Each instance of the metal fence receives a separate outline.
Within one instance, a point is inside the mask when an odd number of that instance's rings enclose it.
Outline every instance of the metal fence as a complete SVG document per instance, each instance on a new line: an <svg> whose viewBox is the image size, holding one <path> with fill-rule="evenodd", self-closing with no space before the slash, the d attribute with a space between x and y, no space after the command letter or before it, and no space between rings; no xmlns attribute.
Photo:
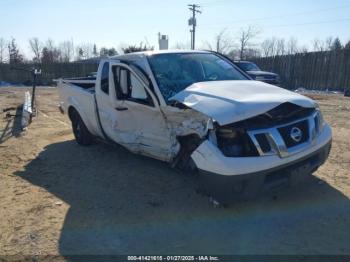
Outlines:
<svg viewBox="0 0 350 262"><path fill-rule="evenodd" d="M50 64L22 64L14 66L20 68L30 69L34 67L37 68L41 68L42 74L38 77L37 81L39 85L51 85L54 83L53 80L62 77L66 78L73 77L83 77L92 72L97 71L98 64L94 63L54 63ZM7 82L13 84L18 84L31 85L32 79L30 73L18 70L14 70L12 65L6 64L0 64L0 81Z"/></svg>
<svg viewBox="0 0 350 262"><path fill-rule="evenodd" d="M345 50L305 53L300 53L293 55L266 57L253 59L263 70L270 71L277 73L281 76L282 86L289 89L295 89L301 87L308 89L331 90L342 90L346 89L350 90L350 49L343 49ZM27 68L38 67L42 69L42 73L38 80L38 85L49 85L53 84L53 79L64 77L77 77L86 75L97 70L98 64L94 63L53 63L51 64L26 64L20 65L17 67ZM0 80L14 84L22 84L31 85L31 75L26 72L11 69L11 65L7 64L0 64Z"/></svg>
<svg viewBox="0 0 350 262"><path fill-rule="evenodd" d="M300 53L293 55L289 55L259 58L253 59L261 68L262 70L275 72L280 75L283 87L290 89L295 89L301 87L308 89L329 90L350 90L350 49L343 49L345 50L305 53Z"/></svg>

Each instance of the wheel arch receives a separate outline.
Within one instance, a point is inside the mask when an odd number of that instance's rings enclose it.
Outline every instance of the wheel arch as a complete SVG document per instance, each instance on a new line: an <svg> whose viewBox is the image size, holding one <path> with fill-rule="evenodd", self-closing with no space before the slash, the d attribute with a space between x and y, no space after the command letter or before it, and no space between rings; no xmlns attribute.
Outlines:
<svg viewBox="0 0 350 262"><path fill-rule="evenodd" d="M77 113L80 117L84 123L88 130L91 134L95 134L94 133L90 125L90 121L88 120L86 115L75 106L74 105L70 105L68 108L68 116L71 121L73 121L74 113Z"/></svg>
<svg viewBox="0 0 350 262"><path fill-rule="evenodd" d="M74 113L78 113L80 115L78 111L74 106L70 105L67 112L68 112L68 116L71 121L73 121Z"/></svg>

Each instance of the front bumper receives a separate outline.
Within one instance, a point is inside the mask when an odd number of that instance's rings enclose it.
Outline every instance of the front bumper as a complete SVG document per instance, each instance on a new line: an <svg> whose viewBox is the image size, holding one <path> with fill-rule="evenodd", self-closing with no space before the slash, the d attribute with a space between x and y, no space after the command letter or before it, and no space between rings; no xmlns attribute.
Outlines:
<svg viewBox="0 0 350 262"><path fill-rule="evenodd" d="M296 154L283 158L277 155L273 155L253 157L225 157L217 147L208 140L204 141L193 153L191 156L200 173L200 183L203 190L220 200L229 196L234 199L248 198L257 194L260 190L276 184L280 184L281 181L289 183L297 180L300 178L317 170L318 167L324 163L328 156L331 146L332 135L331 128L326 124L322 131L311 144Z"/></svg>
<svg viewBox="0 0 350 262"><path fill-rule="evenodd" d="M199 170L199 181L202 190L213 197L220 202L224 203L228 203L236 200L252 198L263 192L275 187L292 185L297 184L304 180L309 175L316 171L327 159L331 148L331 140L327 144L311 154L295 161L275 168L254 173L230 176L221 175L208 172L203 170Z"/></svg>

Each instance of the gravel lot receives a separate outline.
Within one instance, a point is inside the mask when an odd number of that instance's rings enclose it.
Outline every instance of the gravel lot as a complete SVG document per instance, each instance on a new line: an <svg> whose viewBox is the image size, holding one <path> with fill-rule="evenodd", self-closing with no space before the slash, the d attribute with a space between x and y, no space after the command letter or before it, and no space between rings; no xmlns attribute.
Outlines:
<svg viewBox="0 0 350 262"><path fill-rule="evenodd" d="M70 124L67 117L59 113L57 90L53 88L38 88L39 113L25 133L20 133L18 127L20 118L12 116L5 118L4 108L17 107L23 99L24 88L0 88L0 255L22 254L27 255L52 254L180 254L350 254L350 99L339 95L315 95L334 133L333 146L328 162L315 173L315 179L296 188L273 192L252 201L240 202L228 208L214 208L207 198L196 193L196 180L172 169L165 163L130 153L123 148L97 143L89 147L78 146L73 139ZM16 110L12 110L10 114L16 114Z"/></svg>

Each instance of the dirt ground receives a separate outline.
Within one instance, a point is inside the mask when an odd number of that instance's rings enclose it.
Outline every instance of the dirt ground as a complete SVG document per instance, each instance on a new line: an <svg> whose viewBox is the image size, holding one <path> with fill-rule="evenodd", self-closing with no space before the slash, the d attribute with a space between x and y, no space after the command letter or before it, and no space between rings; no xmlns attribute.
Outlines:
<svg viewBox="0 0 350 262"><path fill-rule="evenodd" d="M271 193L251 201L240 202L228 208L214 208L207 198L196 193L196 180L172 169L165 163L130 153L123 148L96 143L89 147L80 147L73 139L70 124L66 116L59 114L57 90L53 88L39 88L38 93L39 114L24 134L18 128L20 118L12 116L5 118L4 108L19 106L23 98L23 88L0 88L0 255L22 254L26 255L53 254L198 254L350 254L350 99L337 95L318 95L317 97L326 119L332 126L334 134L333 147L328 162L316 172L313 180L296 188ZM12 110L10 114L16 114L16 110Z"/></svg>

